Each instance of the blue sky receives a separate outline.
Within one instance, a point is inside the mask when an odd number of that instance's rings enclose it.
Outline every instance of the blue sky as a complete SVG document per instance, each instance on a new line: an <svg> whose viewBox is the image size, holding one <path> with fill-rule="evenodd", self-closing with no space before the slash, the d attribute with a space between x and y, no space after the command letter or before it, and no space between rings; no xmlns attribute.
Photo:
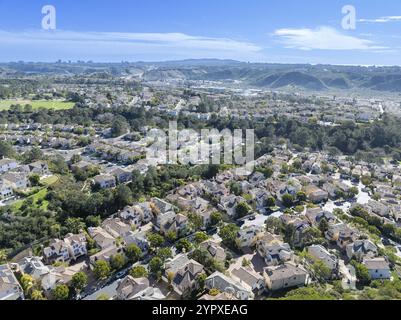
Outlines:
<svg viewBox="0 0 401 320"><path fill-rule="evenodd" d="M50 0L46 1L30 0L0 0L0 61L30 61L85 60L117 62L122 61L154 61L196 58L215 58L257 62L351 64L365 65L401 65L401 2L397 0L344 0L189 0L86 0L82 1L68 0ZM353 5L356 10L356 30L346 30L342 29L342 9L344 5ZM53 5L56 9L56 30L42 30L43 5Z"/></svg>

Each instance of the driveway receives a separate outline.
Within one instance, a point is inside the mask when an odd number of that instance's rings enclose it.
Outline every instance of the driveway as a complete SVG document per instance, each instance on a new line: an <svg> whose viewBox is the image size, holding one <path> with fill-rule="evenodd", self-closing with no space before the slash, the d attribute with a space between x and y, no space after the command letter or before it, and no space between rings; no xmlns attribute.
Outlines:
<svg viewBox="0 0 401 320"><path fill-rule="evenodd" d="M342 281L342 285L345 290L349 289L352 290L356 290L356 283L357 279L355 274L355 270L353 266L349 265L346 266L343 260L339 260L339 270L340 272L343 276Z"/></svg>

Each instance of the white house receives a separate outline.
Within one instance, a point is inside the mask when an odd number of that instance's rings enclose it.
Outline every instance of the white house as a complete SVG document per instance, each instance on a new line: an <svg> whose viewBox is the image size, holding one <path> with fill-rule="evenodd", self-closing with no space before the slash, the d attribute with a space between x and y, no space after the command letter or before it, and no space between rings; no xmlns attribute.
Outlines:
<svg viewBox="0 0 401 320"><path fill-rule="evenodd" d="M264 269L264 277L267 288L273 291L285 289L293 287L304 286L307 282L309 276L307 272L300 266L296 266L290 263L286 263L279 266L272 267L268 267Z"/></svg>
<svg viewBox="0 0 401 320"><path fill-rule="evenodd" d="M18 164L16 160L10 159L5 158L0 160L0 173L5 173L12 170L16 169L18 166Z"/></svg>
<svg viewBox="0 0 401 320"><path fill-rule="evenodd" d="M0 300L23 300L24 296L23 291L19 283L11 269L8 264L0 265Z"/></svg>
<svg viewBox="0 0 401 320"><path fill-rule="evenodd" d="M383 258L375 258L371 259L367 258L362 263L368 270L372 280L381 279L390 279L391 277L391 271L389 265L389 263Z"/></svg>

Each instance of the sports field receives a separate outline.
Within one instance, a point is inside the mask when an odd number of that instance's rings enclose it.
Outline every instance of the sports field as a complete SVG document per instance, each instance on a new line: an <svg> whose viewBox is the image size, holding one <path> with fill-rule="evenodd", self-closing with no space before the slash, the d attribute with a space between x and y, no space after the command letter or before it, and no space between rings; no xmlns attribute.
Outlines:
<svg viewBox="0 0 401 320"><path fill-rule="evenodd" d="M22 106L26 106L24 105L28 104L32 106L34 110L41 108L59 110L65 110L73 108L74 104L73 102L69 102L58 100L32 100L34 101L28 100L0 100L0 111L8 110L9 109L11 105L15 105L19 104Z"/></svg>

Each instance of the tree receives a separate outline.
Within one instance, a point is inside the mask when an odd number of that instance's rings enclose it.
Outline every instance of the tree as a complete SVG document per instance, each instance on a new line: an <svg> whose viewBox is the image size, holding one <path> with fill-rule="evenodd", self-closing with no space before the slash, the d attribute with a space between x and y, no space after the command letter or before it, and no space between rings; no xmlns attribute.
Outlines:
<svg viewBox="0 0 401 320"><path fill-rule="evenodd" d="M150 272L151 272L154 274L159 276L161 273L163 265L163 262L161 258L157 256L155 257L154 257L150 260L149 265Z"/></svg>
<svg viewBox="0 0 401 320"><path fill-rule="evenodd" d="M149 233L147 236L147 238L150 244L150 247L153 249L155 249L161 246L164 242L165 241L163 237L160 235L156 233Z"/></svg>
<svg viewBox="0 0 401 320"><path fill-rule="evenodd" d="M166 237L168 241L172 243L176 241L178 236L177 237L177 233L174 231L169 231L168 233L167 231Z"/></svg>
<svg viewBox="0 0 401 320"><path fill-rule="evenodd" d="M329 223L328 225L327 219L323 218L319 223L319 229L321 232L323 236L324 236L326 232L327 232L329 228Z"/></svg>
<svg viewBox="0 0 401 320"><path fill-rule="evenodd" d="M250 213L251 209L247 203L246 202L242 202L238 204L236 208L236 213L239 218L242 218L246 216Z"/></svg>
<svg viewBox="0 0 401 320"><path fill-rule="evenodd" d="M111 270L110 264L107 261L101 260L97 261L96 262L93 270L95 277L99 280L103 280L107 278L110 274Z"/></svg>
<svg viewBox="0 0 401 320"><path fill-rule="evenodd" d="M78 154L74 154L71 158L70 162L72 163L70 164L75 164L81 161L82 159L82 157Z"/></svg>
<svg viewBox="0 0 401 320"><path fill-rule="evenodd" d="M32 174L34 175L29 176L29 181L32 186L38 186L40 182L40 176L36 174Z"/></svg>
<svg viewBox="0 0 401 320"><path fill-rule="evenodd" d="M220 212L213 212L210 217L211 225L214 226L218 225L223 220L222 215Z"/></svg>
<svg viewBox="0 0 401 320"><path fill-rule="evenodd" d="M117 255L113 255L110 259L110 264L113 270L119 270L123 268L126 263L126 260L124 255L122 254L115 254Z"/></svg>
<svg viewBox="0 0 401 320"><path fill-rule="evenodd" d="M80 233L81 231L85 229L86 225L85 224L81 218L67 218L65 222L65 226L68 231L68 232L76 234Z"/></svg>
<svg viewBox="0 0 401 320"><path fill-rule="evenodd" d="M283 298L280 298L280 300L310 300L314 301L321 300L334 300L337 298L329 292L325 290L319 288L313 287L304 287L306 288L301 288L292 290L287 293Z"/></svg>
<svg viewBox="0 0 401 320"><path fill-rule="evenodd" d="M137 262L142 256L142 252L140 248L135 244L132 244L127 246L125 254L130 262L133 263Z"/></svg>
<svg viewBox="0 0 401 320"><path fill-rule="evenodd" d="M371 278L370 274L366 266L354 260L353 259L350 263L355 269L356 276L358 280L358 283L363 286L368 285L370 284Z"/></svg>
<svg viewBox="0 0 401 320"><path fill-rule="evenodd" d="M199 290L203 291L205 286L206 278L207 280L207 276L203 271L202 273L198 275L196 279L197 281L197 285L199 289Z"/></svg>
<svg viewBox="0 0 401 320"><path fill-rule="evenodd" d="M125 185L122 184L117 187L116 192L115 200L116 206L121 208L124 207L133 203L132 193L129 187Z"/></svg>
<svg viewBox="0 0 401 320"><path fill-rule="evenodd" d="M194 236L194 242L197 244L199 244L209 239L209 236L204 232L196 232Z"/></svg>
<svg viewBox="0 0 401 320"><path fill-rule="evenodd" d="M322 261L315 259L312 266L313 270L318 278L323 279L330 279L332 272L329 267L322 262Z"/></svg>
<svg viewBox="0 0 401 320"><path fill-rule="evenodd" d="M44 296L43 295L42 291L38 290L33 290L31 294L30 295L30 299L37 301L42 300L46 300Z"/></svg>
<svg viewBox="0 0 401 320"><path fill-rule="evenodd" d="M135 278L137 278L148 277L148 273L145 267L140 265L133 267L130 271L130 275Z"/></svg>
<svg viewBox="0 0 401 320"><path fill-rule="evenodd" d="M172 251L170 247L165 247L167 248L162 248L157 251L157 257L158 257L164 262L169 258L173 257L172 256Z"/></svg>
<svg viewBox="0 0 401 320"><path fill-rule="evenodd" d="M269 207L274 207L276 204L276 199L274 197L270 196L266 199L266 206Z"/></svg>
<svg viewBox="0 0 401 320"><path fill-rule="evenodd" d="M0 158L15 158L16 156L15 152L12 146L9 142L5 141L0 141Z"/></svg>
<svg viewBox="0 0 401 320"><path fill-rule="evenodd" d="M266 231L267 231L273 234L280 234L283 228L283 224L281 220L279 218L275 217L269 217L266 221Z"/></svg>
<svg viewBox="0 0 401 320"><path fill-rule="evenodd" d="M88 276L83 272L79 272L75 274L74 275L72 278L71 284L77 293L81 292L87 285L88 283Z"/></svg>
<svg viewBox="0 0 401 320"><path fill-rule="evenodd" d="M305 202L307 200L307 196L305 192L301 191L297 192L297 197L296 195L297 201L301 202Z"/></svg>
<svg viewBox="0 0 401 320"><path fill-rule="evenodd" d="M39 148L35 147L29 151L25 152L24 155L25 163L31 163L35 161L42 160L44 156L42 151Z"/></svg>
<svg viewBox="0 0 401 320"><path fill-rule="evenodd" d="M57 285L55 289L52 291L53 295L56 300L67 300L69 297L69 290L68 286L64 285Z"/></svg>
<svg viewBox="0 0 401 320"><path fill-rule="evenodd" d="M203 220L201 216L193 213L192 213L188 215L190 225L192 230L196 231L201 229L203 226Z"/></svg>
<svg viewBox="0 0 401 320"><path fill-rule="evenodd" d="M30 291L33 287L35 283L33 277L27 274L23 274L21 278L20 279L21 286L23 290L25 295L28 296Z"/></svg>
<svg viewBox="0 0 401 320"><path fill-rule="evenodd" d="M227 224L221 228L219 232L219 235L222 239L224 244L225 244L230 247L236 247L236 244L237 234L240 229L237 225L233 224Z"/></svg>
<svg viewBox="0 0 401 320"><path fill-rule="evenodd" d="M193 246L191 242L187 239L180 239L175 245L178 251L183 252L189 252L192 248Z"/></svg>
<svg viewBox="0 0 401 320"><path fill-rule="evenodd" d="M359 193L359 191L357 187L352 187L349 189L348 196L349 194L349 198L355 198Z"/></svg>
<svg viewBox="0 0 401 320"><path fill-rule="evenodd" d="M290 194L287 193L282 196L282 202L285 207L290 208L294 205L294 197Z"/></svg>
<svg viewBox="0 0 401 320"><path fill-rule="evenodd" d="M372 179L369 175L365 175L361 177L361 181L364 186L370 186L372 183Z"/></svg>
<svg viewBox="0 0 401 320"><path fill-rule="evenodd" d="M207 170L202 174L202 177L205 179L211 179L215 177L218 174L219 170L219 165L215 165L213 164L207 166Z"/></svg>
<svg viewBox="0 0 401 320"><path fill-rule="evenodd" d="M102 221L101 217L99 216L95 216L91 215L86 217L85 222L87 227L99 227L101 225Z"/></svg>
<svg viewBox="0 0 401 320"><path fill-rule="evenodd" d="M241 185L237 182L231 182L229 186L230 188L230 192L237 196L241 195Z"/></svg>
<svg viewBox="0 0 401 320"><path fill-rule="evenodd" d="M115 117L112 123L111 129L111 133L112 137L118 137L127 133L129 125L128 124L126 119L122 116L119 116Z"/></svg>
<svg viewBox="0 0 401 320"><path fill-rule="evenodd" d="M7 254L5 250L0 250L0 265L3 264L5 264L7 261Z"/></svg>

